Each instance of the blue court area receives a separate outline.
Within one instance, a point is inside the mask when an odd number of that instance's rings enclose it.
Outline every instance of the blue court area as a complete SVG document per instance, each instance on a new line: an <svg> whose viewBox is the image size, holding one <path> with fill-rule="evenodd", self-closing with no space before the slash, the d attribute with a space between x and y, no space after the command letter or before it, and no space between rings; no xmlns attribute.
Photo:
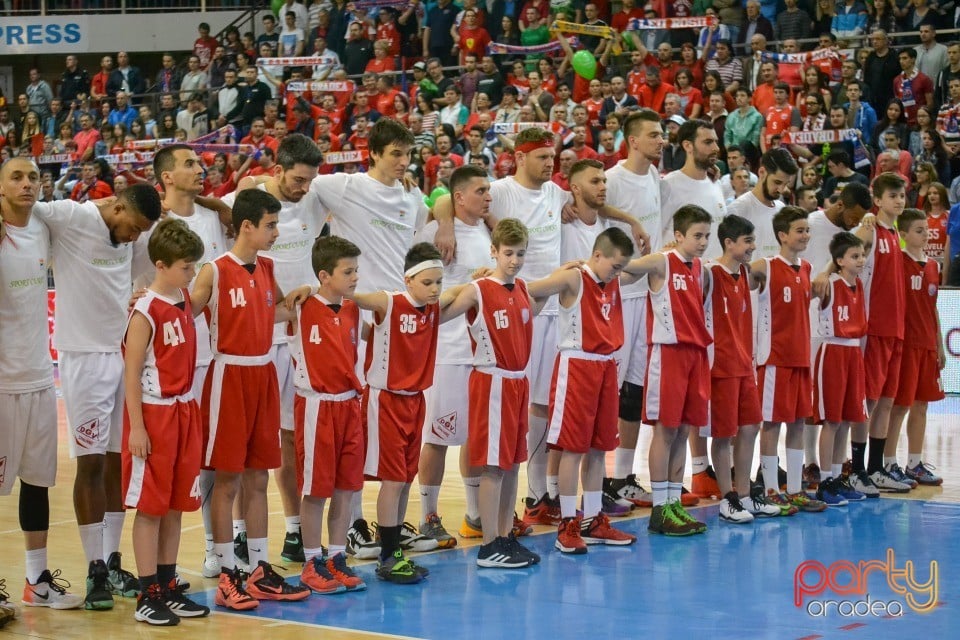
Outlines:
<svg viewBox="0 0 960 640"><path fill-rule="evenodd" d="M591 547L587 556L564 556L553 550L553 534L529 537L523 541L544 557L540 566L512 571L477 569L474 549L461 549L417 556L415 561L431 569L430 578L416 586L383 584L374 577L371 564L359 568L370 587L365 593L312 597L301 603L282 604L263 603L253 615L264 618L429 639L463 638L546 640L577 637L608 638L647 635L676 638L811 640L815 638L956 638L960 624L960 505L884 498L814 514L755 521L751 526L720 523L715 506L691 510L711 527L706 534L683 539L647 535L645 518L618 521L618 526L639 536L637 544L627 548ZM795 575L802 562L801 577L807 588L802 607L795 606ZM930 585L932 561L936 563L937 590ZM913 610L933 603L937 602L927 614ZM212 602L213 590L197 597Z"/></svg>

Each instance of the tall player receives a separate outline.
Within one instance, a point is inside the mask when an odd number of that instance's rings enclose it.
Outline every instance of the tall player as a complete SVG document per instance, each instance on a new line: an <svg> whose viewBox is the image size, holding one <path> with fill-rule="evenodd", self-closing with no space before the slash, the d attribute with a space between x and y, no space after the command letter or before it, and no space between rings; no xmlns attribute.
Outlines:
<svg viewBox="0 0 960 640"><path fill-rule="evenodd" d="M120 351L120 340L123 336L132 281L133 242L152 227L161 214L160 196L151 185L132 185L119 196L80 204L70 201L38 203L32 212L48 226L52 242L57 294L55 346L60 354L59 368L70 436L70 455L78 460L73 497L83 551L89 564L85 608L99 610L113 608L113 594L134 598L140 589L135 577L122 568L119 550L124 518L121 490L121 448L123 404L123 361Z"/></svg>
<svg viewBox="0 0 960 640"><path fill-rule="evenodd" d="M47 540L49 525L49 488L55 485L57 465L57 410L47 325L47 272L50 254L50 236L46 226L31 214L40 190L40 172L36 164L26 158L12 158L0 166L0 279L3 293L0 297L0 425L0 459L5 460L5 471L0 477L0 495L10 495L16 478L20 477L19 520L25 543L25 583L22 601L29 606L47 606L56 610L80 607L84 599L66 591L49 570L47 562ZM4 601L0 609L13 608Z"/></svg>

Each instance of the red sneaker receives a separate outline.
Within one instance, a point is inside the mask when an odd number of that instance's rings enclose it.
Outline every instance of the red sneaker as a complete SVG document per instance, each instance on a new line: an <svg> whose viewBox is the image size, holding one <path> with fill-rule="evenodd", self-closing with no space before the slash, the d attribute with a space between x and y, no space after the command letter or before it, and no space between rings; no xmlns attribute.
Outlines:
<svg viewBox="0 0 960 640"><path fill-rule="evenodd" d="M259 601L247 593L243 586L243 574L238 570L232 571L222 571L220 574L218 588L215 595L215 605L235 610L248 610L258 608Z"/></svg>
<svg viewBox="0 0 960 640"><path fill-rule="evenodd" d="M300 583L315 592L324 595L330 595L344 592L348 589L328 570L328 563L319 557L314 557L305 562L300 578Z"/></svg>
<svg viewBox="0 0 960 640"><path fill-rule="evenodd" d="M246 585L247 593L258 600L297 601L310 597L311 589L305 586L299 585L295 586L287 582L273 569L272 565L264 561L259 561L258 565L251 573Z"/></svg>
<svg viewBox="0 0 960 640"><path fill-rule="evenodd" d="M630 545L636 542L636 537L612 527L608 516L601 512L596 516L582 523L580 532L582 540L587 544L602 544L620 546Z"/></svg>
<svg viewBox="0 0 960 640"><path fill-rule="evenodd" d="M720 490L715 473L712 466L708 466L706 470L692 475L693 479L691 493L702 499L721 498Z"/></svg>
<svg viewBox="0 0 960 640"><path fill-rule="evenodd" d="M561 521L558 504L555 509L552 505L548 504L549 498L546 494L538 500L530 498L525 498L525 508L522 522L527 525L542 525L555 526L559 525Z"/></svg>
<svg viewBox="0 0 960 640"><path fill-rule="evenodd" d="M345 587L347 591L361 591L367 588L365 582L351 569L347 566L346 557L344 553L339 553L335 556L327 559L326 564L327 571L341 584Z"/></svg>
<svg viewBox="0 0 960 640"><path fill-rule="evenodd" d="M583 554L587 553L587 547L585 542L581 536L581 527L582 519L577 517L563 519L558 528L558 534L555 543L555 548L563 553L570 554Z"/></svg>

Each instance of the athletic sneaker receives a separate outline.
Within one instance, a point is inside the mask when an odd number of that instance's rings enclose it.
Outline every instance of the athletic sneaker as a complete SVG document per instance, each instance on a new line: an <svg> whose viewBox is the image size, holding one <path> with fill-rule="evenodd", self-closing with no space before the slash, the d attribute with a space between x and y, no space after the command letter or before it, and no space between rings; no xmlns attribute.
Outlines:
<svg viewBox="0 0 960 640"><path fill-rule="evenodd" d="M690 492L702 499L718 498L722 496L717 480L716 474L712 466L709 465L704 471L694 474Z"/></svg>
<svg viewBox="0 0 960 640"><path fill-rule="evenodd" d="M335 556L326 558L326 568L329 573L349 591L360 591L367 589L366 583L353 570L348 567L345 553L337 553Z"/></svg>
<svg viewBox="0 0 960 640"><path fill-rule="evenodd" d="M740 500L739 496L734 490L726 494L719 504L719 514L721 519L730 522L738 524L746 524L753 521L754 517L743 505Z"/></svg>
<svg viewBox="0 0 960 640"><path fill-rule="evenodd" d="M802 472L802 485L804 489L816 490L819 487L821 471L819 465L816 463L812 463L804 466Z"/></svg>
<svg viewBox="0 0 960 640"><path fill-rule="evenodd" d="M685 507L696 506L700 501L699 497L695 494L689 491L686 487L682 487L681 492L681 505Z"/></svg>
<svg viewBox="0 0 960 640"><path fill-rule="evenodd" d="M609 517L602 512L596 516L582 521L581 526L581 537L587 545L596 544L600 544L616 546L624 546L632 544L636 541L636 537L611 526Z"/></svg>
<svg viewBox="0 0 960 640"><path fill-rule="evenodd" d="M212 549L205 552L204 559L201 570L201 575L205 578L214 578L218 577L221 571L221 561L213 549Z"/></svg>
<svg viewBox="0 0 960 640"><path fill-rule="evenodd" d="M179 573L175 573L174 580L175 585L183 592L190 591L191 583L182 579Z"/></svg>
<svg viewBox="0 0 960 640"><path fill-rule="evenodd" d="M121 554L118 552L112 552L109 557L106 564L109 572L108 581L108 588L112 594L130 598L137 597L140 591L140 587L139 580L131 573L123 569L121 563Z"/></svg>
<svg viewBox="0 0 960 640"><path fill-rule="evenodd" d="M557 506L555 511L552 504L549 504L549 494L545 494L538 500L529 497L525 499L525 508L522 520L526 525L537 525L558 526L561 520L559 512L559 499L557 499Z"/></svg>
<svg viewBox="0 0 960 640"><path fill-rule="evenodd" d="M518 538L520 537L529 535L533 533L533 527L523 522L523 520L518 517L516 512L513 513L513 526L511 532L512 535Z"/></svg>
<svg viewBox="0 0 960 640"><path fill-rule="evenodd" d="M510 547L516 552L529 558L531 565L539 563L541 559L540 555L532 551L519 542L513 533L511 532L505 539Z"/></svg>
<svg viewBox="0 0 960 640"><path fill-rule="evenodd" d="M802 491L796 493L787 495L788 500L801 511L814 513L815 512L822 512L826 510L828 506L822 501L814 498Z"/></svg>
<svg viewBox="0 0 960 640"><path fill-rule="evenodd" d="M629 515L634 505L630 502L621 498L613 498L604 493L601 493L601 512L611 517L621 517Z"/></svg>
<svg viewBox="0 0 960 640"><path fill-rule="evenodd" d="M330 595L345 592L347 589L345 585L338 580L329 570L325 559L318 556L315 556L305 563L300 576L300 583L315 592L324 595Z"/></svg>
<svg viewBox="0 0 960 640"><path fill-rule="evenodd" d="M357 519L348 530L346 549L348 554L356 556L356 558L368 560L378 558L381 550L381 545L374 539L366 520L362 519Z"/></svg>
<svg viewBox="0 0 960 640"><path fill-rule="evenodd" d="M850 476L841 474L841 476L835 479L836 483L834 487L844 499L850 502L857 502L866 500L867 496L854 488L851 483Z"/></svg>
<svg viewBox="0 0 960 640"><path fill-rule="evenodd" d="M105 563L101 560L97 560L90 563L88 569L88 575L86 579L86 595L84 599L84 608L88 610L108 610L113 608L114 602L108 583L110 573Z"/></svg>
<svg viewBox="0 0 960 640"><path fill-rule="evenodd" d="M204 617L210 614L210 610L208 607L200 605L184 595L186 589L177 583L175 578L164 591L165 603L168 609L177 617L184 618Z"/></svg>
<svg viewBox="0 0 960 640"><path fill-rule="evenodd" d="M376 574L379 579L398 584L413 584L419 582L423 579L423 575L418 571L416 566L405 558L401 550L396 550L393 555L385 560L380 560L376 570Z"/></svg>
<svg viewBox="0 0 960 640"><path fill-rule="evenodd" d="M420 533L424 536L437 542L437 546L442 549L454 548L457 544L457 540L449 534L442 524L440 517L435 512L427 515L425 523L421 524Z"/></svg>
<svg viewBox="0 0 960 640"><path fill-rule="evenodd" d="M531 560L527 556L520 554L518 550L508 543L505 537L497 537L492 542L480 546L478 552L476 563L479 567L509 569L523 568L531 565Z"/></svg>
<svg viewBox="0 0 960 640"><path fill-rule="evenodd" d="M482 526L479 518L473 519L465 514L458 533L459 533L460 537L467 539L474 538L482 538Z"/></svg>
<svg viewBox="0 0 960 640"><path fill-rule="evenodd" d="M249 610L259 607L259 601L250 595L244 588L243 584L246 574L239 569L229 570L223 569L219 577L219 582L215 597L215 605L235 610Z"/></svg>
<svg viewBox="0 0 960 640"><path fill-rule="evenodd" d="M587 553L587 546L581 535L581 518L577 517L563 518L558 526L558 532L554 547L564 554L583 554Z"/></svg>
<svg viewBox="0 0 960 640"><path fill-rule="evenodd" d="M244 531L237 534L234 540L234 554L237 562L242 568L247 569L249 568L249 553L247 541L247 533Z"/></svg>
<svg viewBox="0 0 960 640"><path fill-rule="evenodd" d="M287 532L284 539L284 543L281 555L282 559L292 563L301 563L305 562L305 558L301 532L299 530L295 532Z"/></svg>
<svg viewBox="0 0 960 640"><path fill-rule="evenodd" d="M707 525L694 518L686 511L681 503L677 502L673 502L668 505L674 513L676 515L682 520L693 526L694 533L705 533L707 530Z"/></svg>
<svg viewBox="0 0 960 640"><path fill-rule="evenodd" d="M308 597L311 591L308 587L300 585L293 585L287 582L276 572L271 564L261 560L250 575L246 585L247 593L258 600L295 601L299 601Z"/></svg>
<svg viewBox="0 0 960 640"><path fill-rule="evenodd" d="M887 473L896 481L908 485L912 490L918 486L918 482L906 474L900 466L896 463L893 463L886 468Z"/></svg>
<svg viewBox="0 0 960 640"><path fill-rule="evenodd" d="M646 508L652 507L652 494L648 492L636 482L636 474L629 474L626 478L622 479L612 478L604 478L603 483L603 492L613 498L626 500L632 503L635 507Z"/></svg>
<svg viewBox="0 0 960 640"><path fill-rule="evenodd" d="M44 570L34 585L25 580L22 601L24 605L34 607L48 607L52 609L71 609L78 608L83 605L84 599L78 595L72 594L67 591L71 583L60 577L62 572L58 569L52 573L48 570Z"/></svg>
<svg viewBox="0 0 960 640"><path fill-rule="evenodd" d="M19 616L19 607L9 600L9 595L6 590L5 579L0 578L0 627Z"/></svg>
<svg viewBox="0 0 960 640"><path fill-rule="evenodd" d="M869 475L870 479L880 492L895 493L901 494L910 492L910 485L895 480L886 470L878 470Z"/></svg>
<svg viewBox="0 0 960 640"><path fill-rule="evenodd" d="M921 461L914 468L906 468L905 473L910 477L914 479L918 484L926 486L939 486L943 484L943 479L932 472L931 470L936 468L932 465Z"/></svg>
<svg viewBox="0 0 960 640"><path fill-rule="evenodd" d="M400 537L400 548L405 551L424 552L431 551L437 549L439 545L439 541L419 533L413 525L405 521L401 526Z"/></svg>
<svg viewBox="0 0 960 640"><path fill-rule="evenodd" d="M689 523L680 518L671 508L671 504L659 505L653 507L648 525L648 532L651 533L669 536L688 536L696 533L696 529Z"/></svg>
<svg viewBox="0 0 960 640"><path fill-rule="evenodd" d="M831 477L824 480L820 481L817 491L817 498L829 507L839 507L848 505L848 500L842 494L839 487L839 481Z"/></svg>
<svg viewBox="0 0 960 640"><path fill-rule="evenodd" d="M156 626L174 626L179 624L180 619L167 607L163 591L158 584L151 584L147 591L139 596L134 616L136 620Z"/></svg>
<svg viewBox="0 0 960 640"><path fill-rule="evenodd" d="M779 506L769 502L763 497L762 492L758 491L751 494L751 496L742 498L741 503L745 509L752 514L755 518L778 517L782 514Z"/></svg>
<svg viewBox="0 0 960 640"><path fill-rule="evenodd" d="M768 489L764 497L767 502L780 508L781 516L791 516L799 512L799 508L791 503L785 494L779 493L772 489Z"/></svg>
<svg viewBox="0 0 960 640"><path fill-rule="evenodd" d="M853 489L863 494L868 498L879 498L880 493L879 489L864 469L858 472L852 472L849 476L850 483Z"/></svg>

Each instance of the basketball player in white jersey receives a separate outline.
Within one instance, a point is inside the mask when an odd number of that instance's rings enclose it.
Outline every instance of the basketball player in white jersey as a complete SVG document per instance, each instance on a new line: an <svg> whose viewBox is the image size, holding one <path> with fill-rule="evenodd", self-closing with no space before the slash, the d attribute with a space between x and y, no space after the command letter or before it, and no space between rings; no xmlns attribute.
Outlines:
<svg viewBox="0 0 960 640"><path fill-rule="evenodd" d="M0 166L0 341L0 496L10 495L16 480L20 478L19 523L25 539L25 583L22 599L25 605L65 609L81 607L83 598L67 592L54 579L47 565L47 541L49 525L49 488L55 485L57 466L57 412L47 318L47 271L50 261L50 237L46 226L30 214L40 191L40 172L36 164L27 158L12 158ZM13 605L3 600L0 604L0 619L6 611L17 612Z"/></svg>
<svg viewBox="0 0 960 640"><path fill-rule="evenodd" d="M59 370L66 411L71 456L77 459L74 500L82 547L89 565L85 605L86 609L111 609L113 604L112 594L135 597L139 589L138 580L120 566L119 546L124 520L121 490L121 447L123 406L123 361L119 346L124 333L132 282L133 244L141 234L149 230L161 214L160 196L152 186L136 183L118 196L82 203L63 201L36 204L32 212L46 224L51 236L57 298L54 341L59 353Z"/></svg>
<svg viewBox="0 0 960 640"><path fill-rule="evenodd" d="M447 446L461 446L460 467L466 494L466 513L459 532L462 537L482 537L479 504L479 488L483 469L469 467L466 453L469 407L469 380L473 359L466 317L455 319L440 326L433 386L425 392L427 408L423 431L418 477L421 499L420 534L436 541L441 548L456 546L456 539L445 530L438 515L438 497L443 476ZM496 262L491 256L491 235L484 222L490 207L490 184L483 167L465 166L454 171L449 181L454 209L454 227L457 249L454 259L444 266L443 286L448 287L469 283L478 268L495 268ZM438 229L438 221L430 221L416 235L416 241L433 243Z"/></svg>

